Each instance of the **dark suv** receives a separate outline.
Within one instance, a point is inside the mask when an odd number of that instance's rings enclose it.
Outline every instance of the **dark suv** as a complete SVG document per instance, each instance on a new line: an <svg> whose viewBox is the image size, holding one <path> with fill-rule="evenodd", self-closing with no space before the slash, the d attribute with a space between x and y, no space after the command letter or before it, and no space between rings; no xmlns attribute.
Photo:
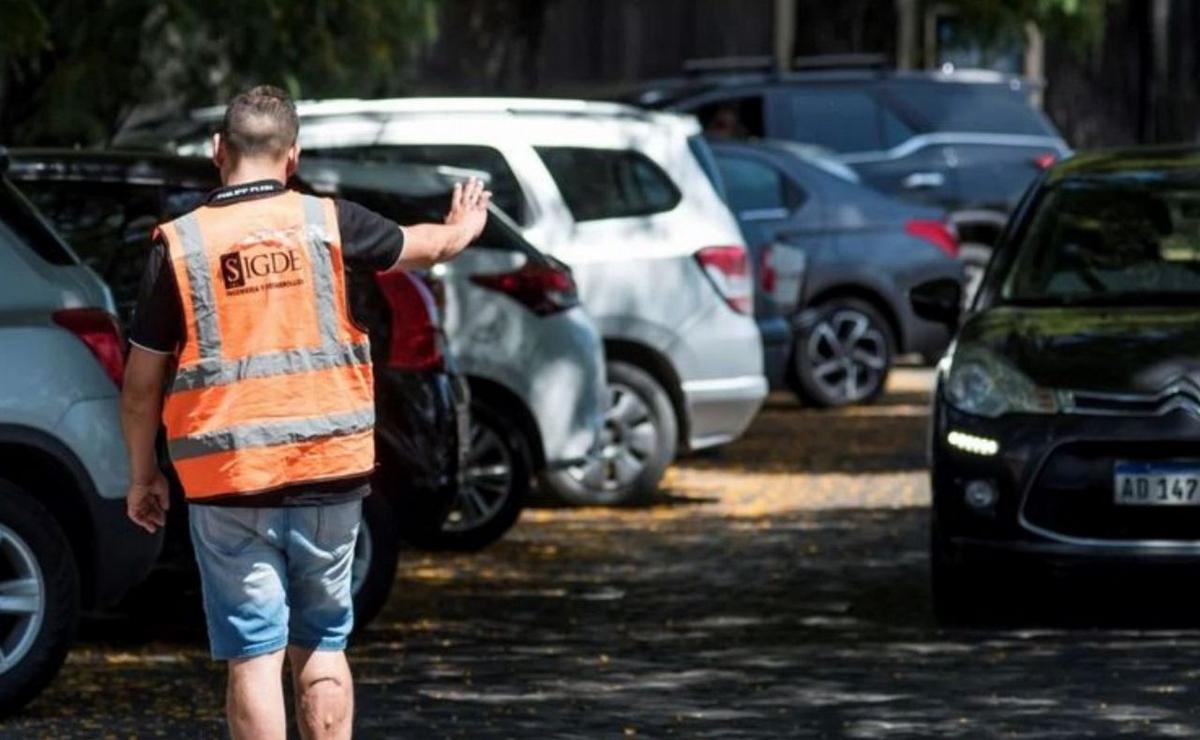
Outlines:
<svg viewBox="0 0 1200 740"><path fill-rule="evenodd" d="M1031 86L1019 78L988 72L899 72L872 67L850 68L845 67L765 71L716 71L645 83L620 98L643 106L696 113L709 135L793 140L826 148L838 159L854 168L868 186L947 209L958 228L965 260L985 258L1008 213L1034 177L1070 151L1058 131L1030 102ZM977 254L975 244L986 248Z"/></svg>

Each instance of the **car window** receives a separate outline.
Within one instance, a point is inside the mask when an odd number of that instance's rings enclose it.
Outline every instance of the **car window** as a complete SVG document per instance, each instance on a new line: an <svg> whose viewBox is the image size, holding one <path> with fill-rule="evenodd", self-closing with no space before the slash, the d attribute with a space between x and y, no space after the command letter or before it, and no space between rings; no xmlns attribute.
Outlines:
<svg viewBox="0 0 1200 740"><path fill-rule="evenodd" d="M48 224L34 209L27 198L5 178L0 178L0 220L35 253L48 262L57 265L76 265L76 260L51 228L53 224Z"/></svg>
<svg viewBox="0 0 1200 740"><path fill-rule="evenodd" d="M886 90L890 101L909 116L924 122L930 130L940 132L997 133L1021 134L1043 136L1058 136L1046 120L1031 106L1024 95L1005 86L993 84L895 82Z"/></svg>
<svg viewBox="0 0 1200 740"><path fill-rule="evenodd" d="M336 197L342 197L355 202L403 226L424 222L440 222L449 208L449 194L417 198L371 188L364 188L342 185L337 190ZM474 248L496 249L521 252L526 254L537 252L515 229L512 223L494 215L487 220L481 236L470 246Z"/></svg>
<svg viewBox="0 0 1200 740"><path fill-rule="evenodd" d="M742 214L748 211L782 210L791 212L803 202L803 196L776 168L751 159L734 155L718 154L717 159L727 190L729 205L735 213Z"/></svg>
<svg viewBox="0 0 1200 740"><path fill-rule="evenodd" d="M32 180L21 184L29 197L46 216L81 259L103 278L111 290L122 321L130 320L136 301L138 286L155 225L169 216L162 212L159 187L155 186L131 186L117 183L64 182Z"/></svg>
<svg viewBox="0 0 1200 740"><path fill-rule="evenodd" d="M878 150L882 147L879 105L873 97L865 91L841 89L798 89L787 92L792 128L790 138L797 141L819 145L840 153Z"/></svg>
<svg viewBox="0 0 1200 740"><path fill-rule="evenodd" d="M706 135L716 138L761 138L765 136L764 110L764 100L762 94L735 98L726 98L702 104L691 110L698 118Z"/></svg>
<svg viewBox="0 0 1200 740"><path fill-rule="evenodd" d="M441 165L485 172L490 175L489 189L493 192L493 202L519 224L528 224L529 215L526 201L518 180L501 151L491 147L472 145L401 145L381 144L373 145L331 148L306 148L304 153L318 157L364 162L397 162L435 166Z"/></svg>
<svg viewBox="0 0 1200 740"><path fill-rule="evenodd" d="M1046 191L1038 202L1000 284L1001 302L1023 305L1116 305L1181 301L1192 305L1200 299L1200 187L1171 183L1067 181Z"/></svg>
<svg viewBox="0 0 1200 740"><path fill-rule="evenodd" d="M578 147L538 147L537 151L559 188L568 207L576 221L647 215L671 210L680 202L681 195L669 176L645 155L631 150L597 149Z"/></svg>

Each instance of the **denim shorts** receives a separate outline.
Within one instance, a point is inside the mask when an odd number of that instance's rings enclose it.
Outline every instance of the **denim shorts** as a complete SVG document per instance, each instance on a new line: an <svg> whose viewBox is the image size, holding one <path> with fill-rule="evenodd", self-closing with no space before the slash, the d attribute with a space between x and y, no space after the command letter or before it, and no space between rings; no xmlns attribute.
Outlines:
<svg viewBox="0 0 1200 740"><path fill-rule="evenodd" d="M289 645L318 650L344 650L353 625L351 582L352 561L361 517L361 500L331 505L254 508L189 505L189 515L192 540L201 576L203 598L212 655L217 660L252 657L277 651Z"/></svg>

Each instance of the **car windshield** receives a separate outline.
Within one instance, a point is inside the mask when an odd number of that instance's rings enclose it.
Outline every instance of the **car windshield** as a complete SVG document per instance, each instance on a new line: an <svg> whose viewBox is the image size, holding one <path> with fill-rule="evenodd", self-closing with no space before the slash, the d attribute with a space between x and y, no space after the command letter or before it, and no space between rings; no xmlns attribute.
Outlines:
<svg viewBox="0 0 1200 740"><path fill-rule="evenodd" d="M1098 180L1067 181L1052 188L1041 198L1000 287L1001 302L1016 305L1155 305L1200 302L1200 183Z"/></svg>

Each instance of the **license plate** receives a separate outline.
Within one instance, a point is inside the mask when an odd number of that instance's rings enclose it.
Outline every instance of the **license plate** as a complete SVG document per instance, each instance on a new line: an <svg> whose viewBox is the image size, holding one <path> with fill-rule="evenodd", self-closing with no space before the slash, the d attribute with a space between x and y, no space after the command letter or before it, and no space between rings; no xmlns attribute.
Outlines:
<svg viewBox="0 0 1200 740"><path fill-rule="evenodd" d="M1123 461L1117 463L1114 470L1114 502L1119 505L1158 506L1200 506L1200 462L1186 463L1144 463Z"/></svg>

